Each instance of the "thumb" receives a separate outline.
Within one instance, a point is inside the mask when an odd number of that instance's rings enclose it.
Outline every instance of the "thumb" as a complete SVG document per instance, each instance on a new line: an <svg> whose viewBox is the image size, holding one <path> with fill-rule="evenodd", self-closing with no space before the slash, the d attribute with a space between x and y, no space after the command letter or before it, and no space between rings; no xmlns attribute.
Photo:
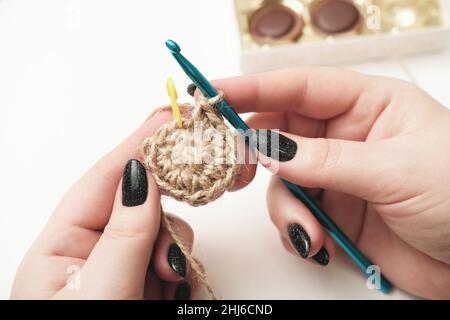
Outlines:
<svg viewBox="0 0 450 320"><path fill-rule="evenodd" d="M374 143L370 143L342 140L305 138L294 135L267 130L258 130L257 137L257 146L259 151L261 163L277 175L293 183L310 188L319 188L346 193L369 200L377 194L377 182L383 169L379 165L382 158L380 151Z"/></svg>
<svg viewBox="0 0 450 320"><path fill-rule="evenodd" d="M111 217L101 237L91 253L81 271L80 287L82 298L111 299L142 299L144 290L145 279L154 244L159 231L160 221L160 197L156 183L151 175L147 173L143 165L138 160L130 160L125 168L122 180L117 191Z"/></svg>

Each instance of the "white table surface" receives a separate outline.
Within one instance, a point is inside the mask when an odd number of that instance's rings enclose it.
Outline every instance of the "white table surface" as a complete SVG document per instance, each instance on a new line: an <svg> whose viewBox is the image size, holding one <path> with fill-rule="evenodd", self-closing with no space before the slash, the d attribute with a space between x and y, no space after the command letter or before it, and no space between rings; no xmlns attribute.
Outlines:
<svg viewBox="0 0 450 320"><path fill-rule="evenodd" d="M191 60L198 62L211 78L239 75L239 45L232 0L161 1L73 0L0 0L0 260L0 298L8 298L15 271L23 256L46 222L63 193L99 158L133 131L155 107L166 103L165 78L173 75L180 92L180 101L189 99L182 89L189 83L162 45L168 37L182 42ZM311 299L407 299L411 297L397 289L389 296L366 289L365 280L349 259L341 255L326 268L312 266L283 251L276 228L270 223L265 204L265 194L269 174L259 169L255 182L240 192L226 195L218 201L205 207L195 209L168 199L163 200L164 207L190 221L196 233L195 252L205 265L214 288L222 298ZM420 85L445 105L450 106L449 79L450 55L448 51L404 59ZM405 74L395 62L381 60L347 66L360 72L405 78Z"/></svg>

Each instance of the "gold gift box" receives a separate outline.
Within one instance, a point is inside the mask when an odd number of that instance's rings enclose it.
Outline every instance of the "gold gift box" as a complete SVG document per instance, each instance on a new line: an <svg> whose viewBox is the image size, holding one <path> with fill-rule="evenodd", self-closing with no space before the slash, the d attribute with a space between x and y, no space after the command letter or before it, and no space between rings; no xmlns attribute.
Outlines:
<svg viewBox="0 0 450 320"><path fill-rule="evenodd" d="M450 8L450 1L428 0L235 0L235 4L242 50L241 66L244 73L287 67L302 64L332 64L374 58L395 56L440 49L446 45L449 38L450 30L446 13Z"/></svg>

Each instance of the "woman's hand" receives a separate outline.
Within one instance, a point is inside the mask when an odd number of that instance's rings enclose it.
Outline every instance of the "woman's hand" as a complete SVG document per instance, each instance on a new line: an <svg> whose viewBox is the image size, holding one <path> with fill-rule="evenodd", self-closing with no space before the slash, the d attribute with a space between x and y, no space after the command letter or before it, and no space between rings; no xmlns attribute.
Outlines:
<svg viewBox="0 0 450 320"><path fill-rule="evenodd" d="M199 285L191 275L184 256L163 225L160 228L160 197L157 186L152 176L147 173L139 161L131 160L140 158L140 147L143 140L157 130L162 123L173 119L170 112L160 112L148 121L122 144L101 160L71 188L62 200L45 228L27 254L18 270L11 295L12 299L189 299L199 290ZM173 216L169 216L172 226L189 250L192 250L193 236L192 229L183 221Z"/></svg>
<svg viewBox="0 0 450 320"><path fill-rule="evenodd" d="M289 140L280 143L284 161L276 161L260 155L265 165L273 170L277 175L297 184L310 188L311 193L344 231L396 286L418 296L432 298L450 298L450 112L421 90L410 84L392 79L367 76L352 72L328 68L301 68L216 81L215 86L225 92L227 101L239 112L257 112L247 121L251 128L280 129ZM278 178L273 178L268 193L268 206L271 217L280 232L282 241L287 250L304 258L311 258L321 265L327 265L335 251L334 243L308 209L287 190Z"/></svg>

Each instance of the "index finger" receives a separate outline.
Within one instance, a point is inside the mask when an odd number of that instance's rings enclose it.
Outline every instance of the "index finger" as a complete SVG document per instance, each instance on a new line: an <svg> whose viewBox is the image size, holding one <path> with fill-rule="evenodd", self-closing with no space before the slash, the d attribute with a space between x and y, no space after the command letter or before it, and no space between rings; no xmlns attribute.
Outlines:
<svg viewBox="0 0 450 320"><path fill-rule="evenodd" d="M384 78L364 75L350 70L324 67L301 67L292 69L282 70L213 81L213 85L224 92L226 100L233 106L237 112L279 112L294 111L304 116L316 119L329 119L344 113L355 105L362 93L377 88L378 94L381 88L385 88L387 93L391 81Z"/></svg>

